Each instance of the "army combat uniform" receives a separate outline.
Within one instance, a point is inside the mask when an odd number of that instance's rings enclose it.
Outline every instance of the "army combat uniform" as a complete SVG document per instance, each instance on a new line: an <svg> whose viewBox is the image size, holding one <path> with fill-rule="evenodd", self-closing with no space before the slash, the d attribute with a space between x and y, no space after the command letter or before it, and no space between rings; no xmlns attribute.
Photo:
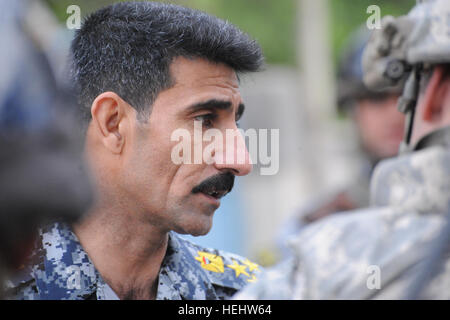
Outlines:
<svg viewBox="0 0 450 320"><path fill-rule="evenodd" d="M31 259L33 263L23 269L19 277L8 284L11 299L48 299L52 300L73 299L113 300L118 298L108 284L104 281L78 240L68 225L61 223L55 223L41 230L37 248ZM171 232L169 236L168 248L160 270L158 282L157 299L167 299L174 300L185 299L189 300L218 299L226 299L249 283L255 281L260 269L258 265L237 255L200 247Z"/></svg>
<svg viewBox="0 0 450 320"><path fill-rule="evenodd" d="M307 227L291 243L293 257L263 274L257 283L246 288L234 298L239 299L395 299L404 298L412 284L420 273L431 249L431 245L445 225L446 217L450 204L450 152L447 148L435 146L400 157L383 161L375 170L371 187L372 207L364 210L357 210L344 215L331 216ZM425 298L450 298L450 260L444 263L443 271L432 281L424 295Z"/></svg>

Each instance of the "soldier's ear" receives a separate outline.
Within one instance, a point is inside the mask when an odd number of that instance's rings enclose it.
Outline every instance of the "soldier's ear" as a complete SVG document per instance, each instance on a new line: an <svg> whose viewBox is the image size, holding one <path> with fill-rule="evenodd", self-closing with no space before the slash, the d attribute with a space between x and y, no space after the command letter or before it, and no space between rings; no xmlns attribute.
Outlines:
<svg viewBox="0 0 450 320"><path fill-rule="evenodd" d="M120 154L123 150L129 126L126 110L130 107L120 96L113 92L105 92L96 97L92 105L91 109L93 132L106 148L111 152L115 154Z"/></svg>
<svg viewBox="0 0 450 320"><path fill-rule="evenodd" d="M429 81L426 89L424 95L421 105L422 105L419 116L420 116L422 121L427 122L435 122L441 120L441 115L446 103L449 103L446 101L450 95L450 77L446 76L446 71L444 67L439 65L434 68L433 73Z"/></svg>

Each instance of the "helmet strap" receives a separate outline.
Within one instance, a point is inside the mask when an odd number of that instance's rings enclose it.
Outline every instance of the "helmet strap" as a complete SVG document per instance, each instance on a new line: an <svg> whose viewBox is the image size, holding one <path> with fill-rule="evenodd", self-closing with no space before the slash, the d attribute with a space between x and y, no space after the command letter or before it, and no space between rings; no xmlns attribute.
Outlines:
<svg viewBox="0 0 450 320"><path fill-rule="evenodd" d="M400 112L404 113L406 117L405 122L405 126L404 141L401 143L399 153L401 154L406 153L412 151L410 144L413 126L415 111L417 103L419 91L421 65L413 66L413 69L409 75L404 87L402 95L399 99L397 107Z"/></svg>

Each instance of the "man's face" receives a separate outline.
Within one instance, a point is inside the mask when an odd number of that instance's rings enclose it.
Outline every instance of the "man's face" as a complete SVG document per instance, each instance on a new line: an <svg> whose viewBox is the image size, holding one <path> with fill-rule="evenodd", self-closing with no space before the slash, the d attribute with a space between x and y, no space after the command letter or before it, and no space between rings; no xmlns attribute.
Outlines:
<svg viewBox="0 0 450 320"><path fill-rule="evenodd" d="M124 155L120 179L126 200L133 204L139 213L139 219L157 226L164 230L175 230L176 232L197 235L205 234L211 229L213 213L220 206L220 200L210 195L207 191L231 187L234 177L248 174L252 169L242 136L240 143L236 143L233 150L228 150L225 143L223 148L213 150L210 164L205 163L202 158L201 163L174 163L171 153L180 140L172 141L171 137L174 131L182 129L190 133L191 139L190 144L193 156L195 143L200 143L205 147L210 143L201 141L194 141L194 121L203 121L200 134L211 128L220 130L225 138L225 130L230 129L237 130L236 123L244 111L239 91L237 76L233 70L222 64L215 64L203 59L194 60L178 57L171 65L171 74L175 84L170 88L161 92L153 103L150 116L147 122L136 121L134 135L130 140ZM232 163L220 161L226 152L243 155L246 160L244 163L235 161ZM228 174L228 179L213 179L216 183L209 184L209 190L201 188L208 179L223 174ZM224 192L229 190L216 190Z"/></svg>
<svg viewBox="0 0 450 320"><path fill-rule="evenodd" d="M357 104L354 115L361 138L363 146L373 157L380 159L393 156L397 154L399 146L403 138L404 130L404 115L397 110L397 95L389 95L384 98L375 100L369 99L361 99Z"/></svg>

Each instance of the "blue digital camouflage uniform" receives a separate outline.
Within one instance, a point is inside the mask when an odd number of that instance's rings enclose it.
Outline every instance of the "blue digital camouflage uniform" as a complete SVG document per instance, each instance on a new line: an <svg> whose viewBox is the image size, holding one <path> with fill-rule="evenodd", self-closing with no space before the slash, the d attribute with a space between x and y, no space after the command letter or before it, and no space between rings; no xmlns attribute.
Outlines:
<svg viewBox="0 0 450 320"><path fill-rule="evenodd" d="M428 299L450 299L450 259L447 236L450 205L450 145L448 119L439 114L427 123L420 111L415 117L411 107L418 95L415 74L421 65L450 64L450 37L448 19L450 15L450 0L418 0L416 5L408 15L397 18L385 17L382 22L382 28L373 31L363 59L365 82L368 87L381 89L392 84L393 77L386 76L393 60L404 62L416 71L410 74L399 107L407 112L408 118L427 125L432 131L413 144L409 144L405 150L420 150L380 163L375 170L371 186L371 208L328 218L308 227L290 242L293 253L292 259L262 275L257 283L246 288L234 298L241 299L394 299L417 297ZM442 114L448 111L448 104L446 99L442 106ZM430 268L430 261L436 263L435 268ZM444 126L437 130L436 122ZM417 286L417 280L421 280L423 286Z"/></svg>
<svg viewBox="0 0 450 320"><path fill-rule="evenodd" d="M20 276L9 283L11 299L71 300L76 299L108 300L119 299L102 278L69 226L61 223L56 223L41 230L37 248L31 257L32 263L23 269ZM183 239L171 231L169 235L168 249L159 273L157 300L166 299L174 300L185 299L189 300L220 299L226 299L249 283L255 281L257 275L260 271L260 267L246 259L234 254L204 248Z"/></svg>
<svg viewBox="0 0 450 320"><path fill-rule="evenodd" d="M372 208L354 211L344 215L335 215L308 226L290 242L293 253L291 258L262 274L256 284L252 284L236 295L235 299L402 299L419 274L430 251L430 247L445 225L445 218L450 206L450 150L442 147L433 147L381 162L375 170L371 188ZM444 262L443 270L429 285L422 297L433 299L450 299L450 258Z"/></svg>

